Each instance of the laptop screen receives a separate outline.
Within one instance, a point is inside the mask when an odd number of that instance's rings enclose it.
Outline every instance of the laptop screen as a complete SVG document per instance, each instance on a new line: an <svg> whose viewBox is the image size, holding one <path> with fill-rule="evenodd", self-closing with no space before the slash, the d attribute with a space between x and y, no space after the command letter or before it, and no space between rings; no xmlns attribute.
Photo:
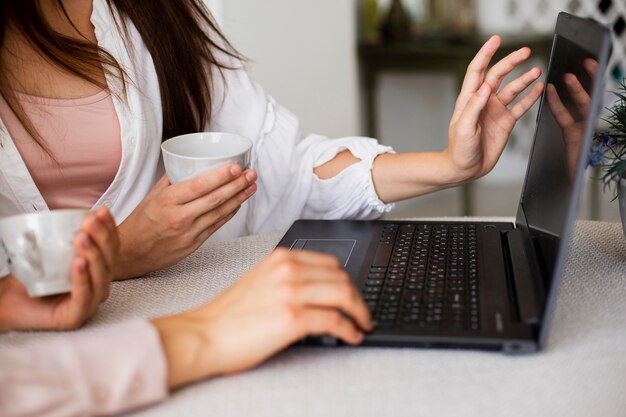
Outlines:
<svg viewBox="0 0 626 417"><path fill-rule="evenodd" d="M599 67L598 60L605 61L603 42L607 40L601 36L596 38L588 31L586 36L578 33L587 27L577 29L575 24L588 24L582 19L565 22L562 16L555 35L551 59L537 122L536 136L529 161L528 170L520 203L521 214L516 222L528 228L546 287L550 287L550 281L555 275L560 242L573 215L578 195L577 181L582 181L581 172L585 163L598 105L591 105L595 83L603 78L604 64ZM593 123L587 123L590 117L594 118ZM581 159L583 151L585 162Z"/></svg>

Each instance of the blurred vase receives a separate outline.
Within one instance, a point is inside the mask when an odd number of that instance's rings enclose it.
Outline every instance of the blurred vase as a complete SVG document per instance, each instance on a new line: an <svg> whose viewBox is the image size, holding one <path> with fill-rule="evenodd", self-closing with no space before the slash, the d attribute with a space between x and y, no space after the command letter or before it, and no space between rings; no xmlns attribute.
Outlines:
<svg viewBox="0 0 626 417"><path fill-rule="evenodd" d="M475 0L428 0L428 7L429 11L428 21L431 31L438 32L461 36L473 34L476 30L476 11Z"/></svg>
<svg viewBox="0 0 626 417"><path fill-rule="evenodd" d="M366 41L376 41L379 36L379 21L378 0L360 0L360 7L362 27L362 38Z"/></svg>
<svg viewBox="0 0 626 417"><path fill-rule="evenodd" d="M441 23L447 20L449 14L448 9L449 5L447 0L430 0L429 5L429 9L430 19L432 23Z"/></svg>
<svg viewBox="0 0 626 417"><path fill-rule="evenodd" d="M392 43L407 41L410 37L412 24L411 19L404 7L401 0L393 0L385 21L381 29L385 41Z"/></svg>
<svg viewBox="0 0 626 417"><path fill-rule="evenodd" d="M476 30L476 9L474 0L454 0L451 4L454 11L451 16L452 29L455 34L460 35L468 35L474 33Z"/></svg>

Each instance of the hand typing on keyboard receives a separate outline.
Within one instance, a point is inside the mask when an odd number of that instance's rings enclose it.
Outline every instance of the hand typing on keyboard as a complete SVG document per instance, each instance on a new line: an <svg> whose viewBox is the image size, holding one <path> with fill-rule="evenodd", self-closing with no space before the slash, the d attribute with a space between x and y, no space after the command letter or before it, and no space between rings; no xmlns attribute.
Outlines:
<svg viewBox="0 0 626 417"><path fill-rule="evenodd" d="M372 330L370 314L358 291L335 257L312 252L278 249L264 260L216 299L201 308L174 316L157 319L153 321L160 333L170 369L168 382L171 387L177 386L210 376L239 372L257 365L279 351L308 335L330 335L350 344L359 344L363 339L363 332Z"/></svg>

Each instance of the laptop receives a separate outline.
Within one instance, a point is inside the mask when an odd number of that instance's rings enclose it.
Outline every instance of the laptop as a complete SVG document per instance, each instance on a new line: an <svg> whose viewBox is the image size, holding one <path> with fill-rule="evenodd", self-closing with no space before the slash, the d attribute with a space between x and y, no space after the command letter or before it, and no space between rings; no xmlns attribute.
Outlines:
<svg viewBox="0 0 626 417"><path fill-rule="evenodd" d="M279 243L280 247L309 250L332 254L338 258L361 292L376 324L375 329L364 337L363 346L440 347L481 349L517 354L536 352L544 346L561 279L592 138L604 90L603 78L611 52L610 31L592 20L561 13L557 20L546 85L553 85L555 89L546 88L540 102L534 139L515 223L402 221L299 220L294 223ZM305 338L304 344L335 345L340 341L328 335ZM570 84L565 84L566 74L574 74L578 83L579 94ZM574 124L565 128L562 117L565 112Z"/></svg>

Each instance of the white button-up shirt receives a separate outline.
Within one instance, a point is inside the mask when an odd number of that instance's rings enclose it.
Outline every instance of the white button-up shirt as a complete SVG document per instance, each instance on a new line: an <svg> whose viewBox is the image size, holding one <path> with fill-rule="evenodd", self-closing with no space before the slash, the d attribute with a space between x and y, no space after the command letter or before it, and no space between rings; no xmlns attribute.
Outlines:
<svg viewBox="0 0 626 417"><path fill-rule="evenodd" d="M224 77L215 69L212 73L213 107L211 120L204 130L235 133L249 138L254 142L251 167L258 173L257 192L239 211L236 216L213 235L211 239L224 239L285 229L297 218L375 218L392 207L381 202L374 189L371 174L372 161L378 154L394 151L369 138L353 137L332 140L318 135L300 136L298 119L266 94L260 86L251 81L242 64L228 57L224 57L228 64L238 69L223 71ZM122 155L118 172L110 186L93 207L108 206L119 224L133 211L164 172L160 151L162 131L162 110L158 80L151 56L134 26L129 20L129 39L125 40L114 21L113 12L104 0L94 0L91 19L99 45L110 53L124 69L130 80L124 97L120 80L113 77L106 77L121 127ZM0 121L0 217L49 209L5 127ZM330 160L339 152L346 149L361 160L330 180L320 180L313 172L314 168ZM0 255L0 277L8 274L4 253Z"/></svg>

